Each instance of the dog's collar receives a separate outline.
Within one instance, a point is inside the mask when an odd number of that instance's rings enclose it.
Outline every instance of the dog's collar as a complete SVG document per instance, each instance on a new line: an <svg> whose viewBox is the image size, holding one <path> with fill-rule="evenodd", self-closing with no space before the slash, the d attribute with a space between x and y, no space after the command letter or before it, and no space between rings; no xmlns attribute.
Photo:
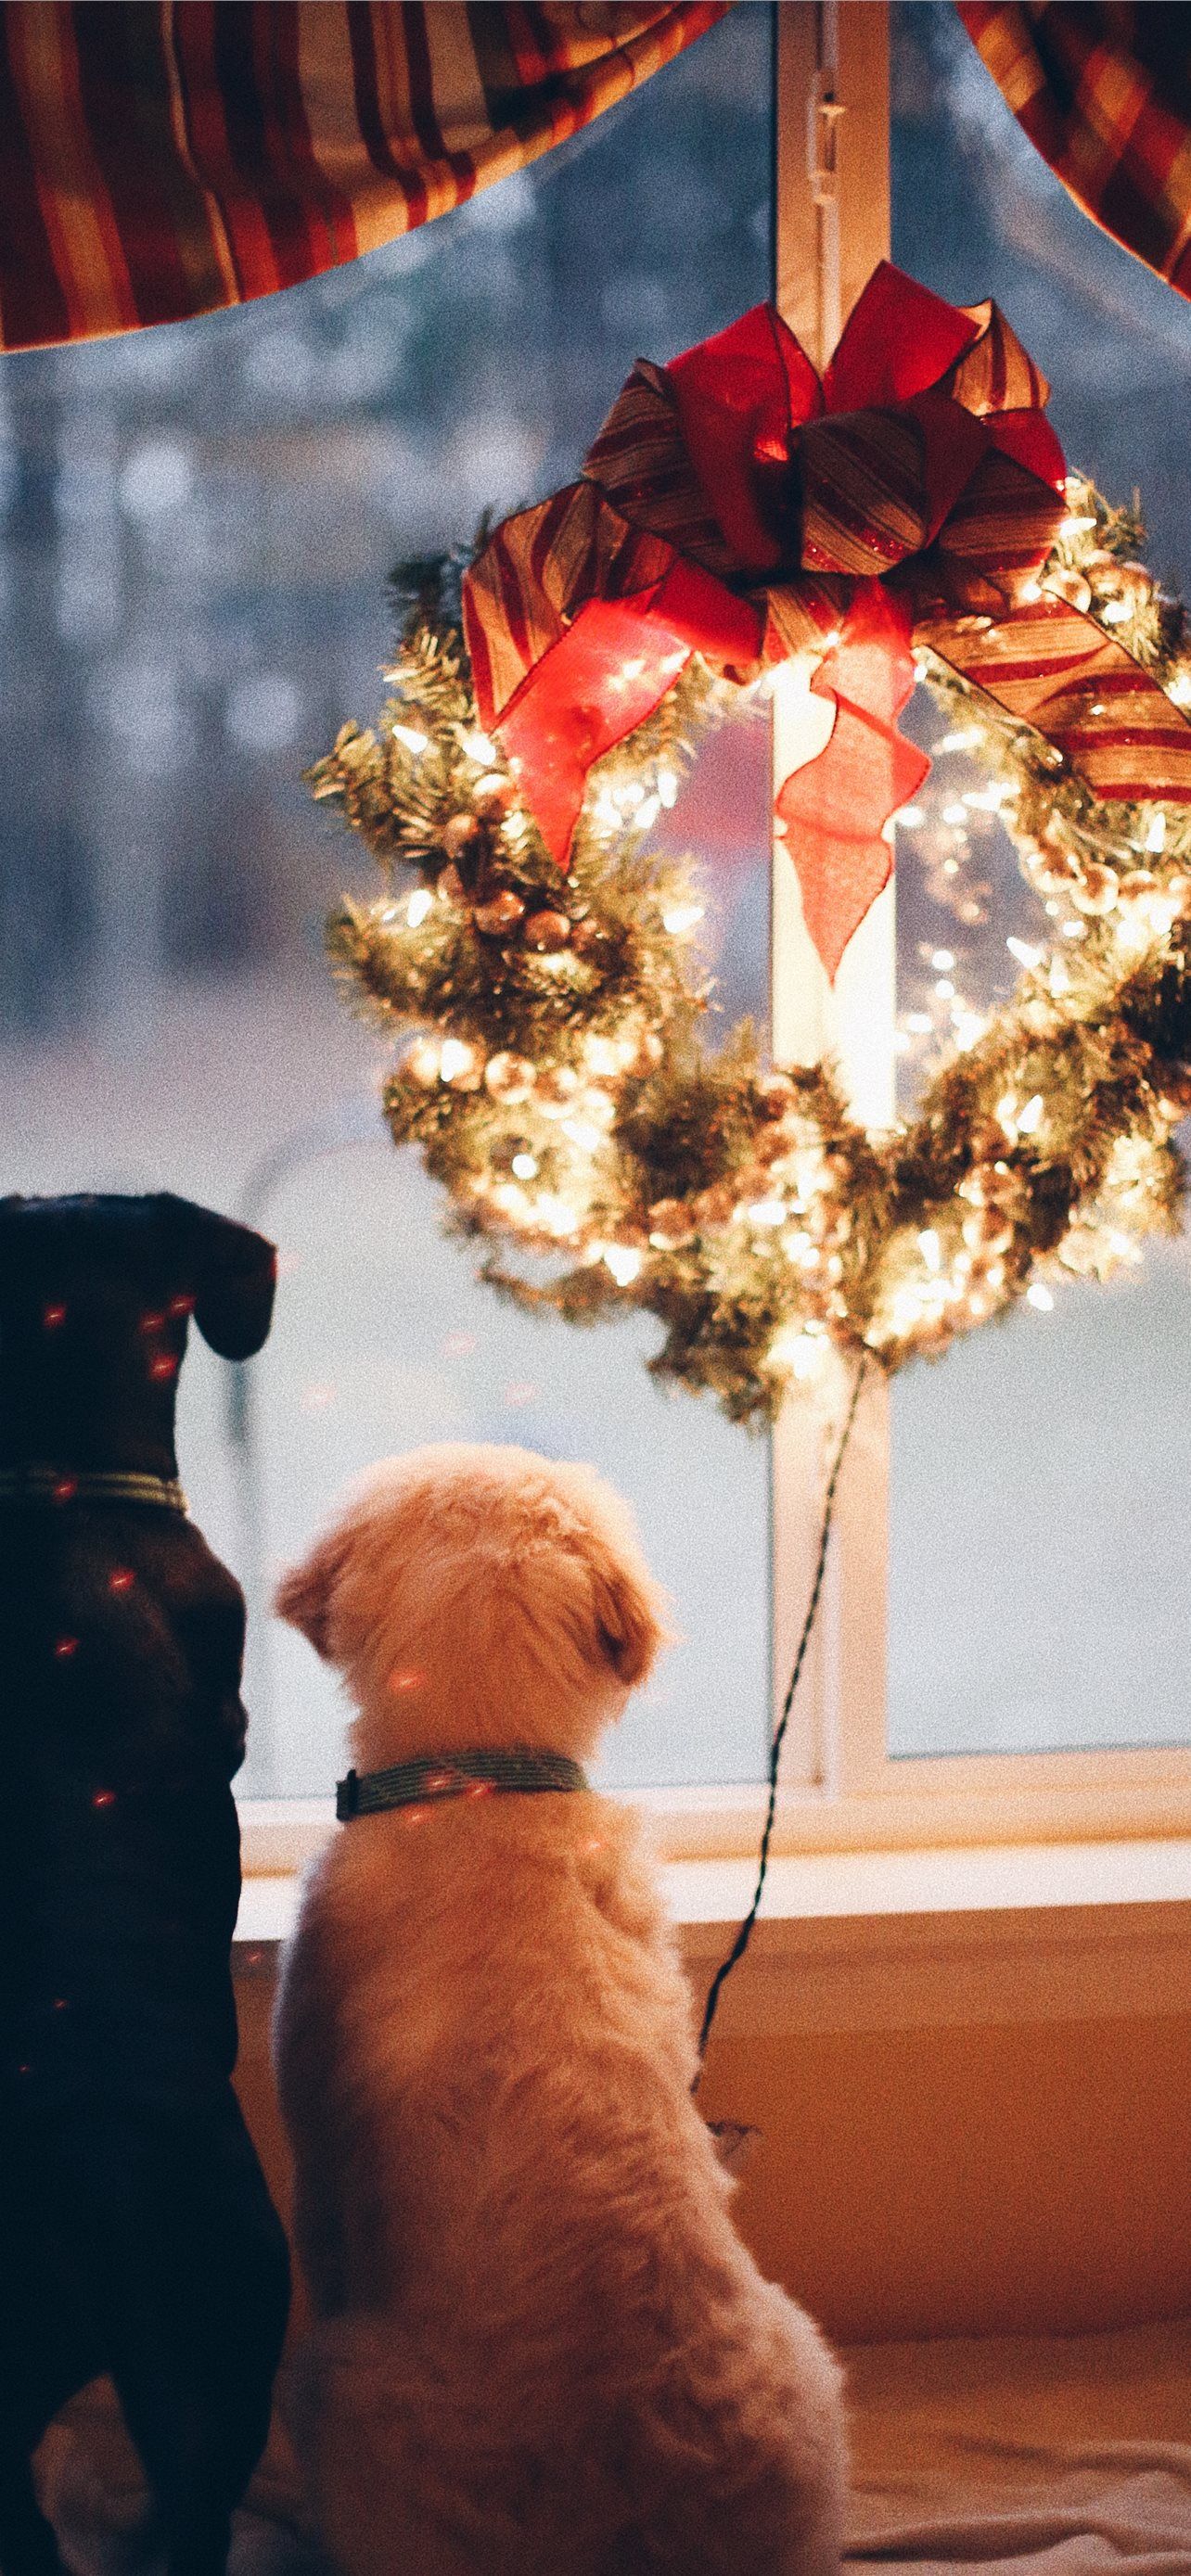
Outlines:
<svg viewBox="0 0 1191 2576"><path fill-rule="evenodd" d="M336 1787L336 1816L340 1822L383 1810L455 1799L480 1797L494 1792L521 1793L584 1791L589 1785L581 1767L568 1757L550 1752L479 1749L420 1757L362 1776L352 1768Z"/></svg>
<svg viewBox="0 0 1191 2576"><path fill-rule="evenodd" d="M0 1469L0 1501L32 1501L65 1504L76 1500L147 1504L186 1515L188 1508L184 1492L178 1480L138 1471L64 1469L38 1463Z"/></svg>

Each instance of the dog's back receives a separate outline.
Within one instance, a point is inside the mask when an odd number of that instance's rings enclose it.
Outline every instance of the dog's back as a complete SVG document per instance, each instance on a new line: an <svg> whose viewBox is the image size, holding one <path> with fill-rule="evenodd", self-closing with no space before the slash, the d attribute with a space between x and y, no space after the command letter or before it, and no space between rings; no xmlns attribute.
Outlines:
<svg viewBox="0 0 1191 2576"><path fill-rule="evenodd" d="M730 2225L728 2184L689 2093L695 2065L690 2002L630 1816L590 1795L484 1801L360 1819L317 1866L286 1967L276 2035L283 2102L299 2154L299 2241L322 2323L308 2352L300 2434L313 2461L330 2543L354 2576L516 2569L528 2576L624 2576L636 2568L704 2576L817 2576L836 2562L841 2468L837 2373L808 2319L758 2277Z"/></svg>

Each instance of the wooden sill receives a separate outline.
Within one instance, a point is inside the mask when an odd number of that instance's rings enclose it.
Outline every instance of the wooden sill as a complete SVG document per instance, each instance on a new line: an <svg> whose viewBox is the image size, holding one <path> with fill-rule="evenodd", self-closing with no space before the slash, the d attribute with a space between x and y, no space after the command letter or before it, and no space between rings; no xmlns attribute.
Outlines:
<svg viewBox="0 0 1191 2576"><path fill-rule="evenodd" d="M719 2025L724 2036L1164 2017L1191 2014L1191 1840L780 1857L771 1864L763 1913L746 1960L725 1990ZM742 1859L665 1863L662 1875L695 1989L702 1993L752 1895L755 1863ZM237 1933L237 1974L271 1974L297 1908L296 1875L247 1878Z"/></svg>

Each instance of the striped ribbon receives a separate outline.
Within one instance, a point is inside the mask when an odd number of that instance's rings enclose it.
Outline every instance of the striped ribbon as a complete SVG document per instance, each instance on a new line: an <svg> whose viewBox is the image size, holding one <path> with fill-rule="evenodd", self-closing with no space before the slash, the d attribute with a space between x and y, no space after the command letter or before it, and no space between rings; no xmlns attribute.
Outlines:
<svg viewBox="0 0 1191 2576"><path fill-rule="evenodd" d="M1112 0L1026 0L1026 5L1002 5L1002 0L957 0L958 11L986 66L1031 141L1084 212L1185 296L1191 296L1191 22L1184 7Z"/></svg>
<svg viewBox="0 0 1191 2576"><path fill-rule="evenodd" d="M569 1793L586 1790L589 1784L581 1767L567 1756L525 1749L501 1750L478 1749L419 1757L362 1776L352 1768L336 1787L336 1819L347 1822L360 1815L459 1798L473 1798L491 1793Z"/></svg>
<svg viewBox="0 0 1191 2576"><path fill-rule="evenodd" d="M238 304L314 276L415 228L550 150L652 75L726 13L727 0L676 6L602 0L600 5L445 5L436 0L62 0L9 0L0 12L0 346L11 349L100 337Z"/></svg>
<svg viewBox="0 0 1191 2576"><path fill-rule="evenodd" d="M822 381L778 315L764 305L663 369L639 360L572 486L497 528L465 579L464 617L482 723L496 734L557 863L565 867L591 764L652 713L694 652L740 681L796 654L820 664L813 686L837 705L828 747L784 784L776 802L801 882L806 922L829 975L891 869L884 825L924 774L895 725L913 678L910 644L927 644L1008 710L1038 728L1101 797L1191 802L1191 727L1149 673L1091 619L1041 592L1038 579L1065 509L1063 454L1044 416L1049 386L994 304L955 308L882 262L863 291Z"/></svg>

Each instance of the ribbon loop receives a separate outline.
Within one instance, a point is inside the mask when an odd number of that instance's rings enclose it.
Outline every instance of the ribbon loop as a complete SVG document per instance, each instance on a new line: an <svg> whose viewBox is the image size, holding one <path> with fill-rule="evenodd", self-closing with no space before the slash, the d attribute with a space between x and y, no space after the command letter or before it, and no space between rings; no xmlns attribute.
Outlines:
<svg viewBox="0 0 1191 2576"><path fill-rule="evenodd" d="M883 262L862 293L821 383L792 332L767 305L662 368L639 359L585 461L578 483L497 528L464 582L464 619L482 723L497 733L554 858L565 868L590 766L650 715L694 652L740 681L795 654L820 662L814 688L837 701L828 745L777 796L812 936L829 975L889 869L888 818L924 776L923 756L895 731L912 680L911 640L925 643L1051 740L1101 795L1155 795L1191 803L1191 728L1150 676L1082 612L1041 596L1037 580L1065 510L1063 453L1044 416L1048 384L994 303L955 308Z"/></svg>

